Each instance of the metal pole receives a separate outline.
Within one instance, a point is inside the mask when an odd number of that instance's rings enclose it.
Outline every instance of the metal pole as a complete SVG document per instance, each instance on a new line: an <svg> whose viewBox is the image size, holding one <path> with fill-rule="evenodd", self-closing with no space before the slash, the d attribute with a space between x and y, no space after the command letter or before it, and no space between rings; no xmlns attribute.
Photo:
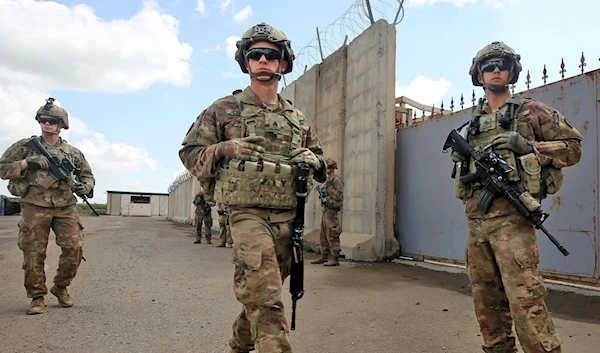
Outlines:
<svg viewBox="0 0 600 353"><path fill-rule="evenodd" d="M317 26L316 30L319 47L321 59L323 62L324 60L323 53L321 43L319 31Z"/></svg>
<svg viewBox="0 0 600 353"><path fill-rule="evenodd" d="M371 24L374 24L374 21L372 12L370 2L369 0L366 0L366 4L368 12L368 14Z"/></svg>

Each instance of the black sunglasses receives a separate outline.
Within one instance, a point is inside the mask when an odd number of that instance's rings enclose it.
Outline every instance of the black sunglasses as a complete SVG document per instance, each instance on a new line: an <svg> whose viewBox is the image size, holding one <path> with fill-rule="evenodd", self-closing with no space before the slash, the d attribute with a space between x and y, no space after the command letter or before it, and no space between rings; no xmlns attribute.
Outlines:
<svg viewBox="0 0 600 353"><path fill-rule="evenodd" d="M327 169L331 169L335 167L332 165L327 165Z"/></svg>
<svg viewBox="0 0 600 353"><path fill-rule="evenodd" d="M493 60L481 64L480 68L481 72L492 72L494 71L497 66L501 71L508 70L511 68L512 64L513 63L508 60Z"/></svg>
<svg viewBox="0 0 600 353"><path fill-rule="evenodd" d="M263 55L264 55L267 60L279 60L283 57L282 56L281 52L274 49L268 48L253 48L249 50L248 50L245 55L246 59L259 60L260 60Z"/></svg>
<svg viewBox="0 0 600 353"><path fill-rule="evenodd" d="M57 125L59 121L57 120L59 119L51 118L39 118L38 120L40 124L50 123L48 124L52 125Z"/></svg>

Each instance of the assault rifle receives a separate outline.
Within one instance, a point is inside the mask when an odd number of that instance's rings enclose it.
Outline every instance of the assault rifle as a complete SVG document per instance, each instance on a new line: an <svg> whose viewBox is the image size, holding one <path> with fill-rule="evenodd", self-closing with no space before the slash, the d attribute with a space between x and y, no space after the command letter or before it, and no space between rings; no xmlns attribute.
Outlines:
<svg viewBox="0 0 600 353"><path fill-rule="evenodd" d="M316 188L321 204L322 207L326 209L330 206L330 202L327 200L326 193L325 189L324 189L317 185Z"/></svg>
<svg viewBox="0 0 600 353"><path fill-rule="evenodd" d="M211 208L206 199L204 194L201 193L198 195L199 201L198 205L202 208L203 211L205 216L209 216L211 213Z"/></svg>
<svg viewBox="0 0 600 353"><path fill-rule="evenodd" d="M455 128L448 135L443 147L444 153L449 148L461 155L468 161L471 157L475 162L476 172L470 174L462 175L462 167L457 166L457 171L455 178L459 177L461 182L466 185L478 181L485 186L477 201L477 208L481 211L485 213L489 210L490 204L495 197L500 194L508 199L508 200L524 218L533 223L536 229L542 230L563 255L567 256L569 253L547 230L542 224L550 214L543 212L541 205L528 191L520 194L511 186L508 183L505 176L514 169L502 159L503 158L492 151L486 152L480 149L474 150Z"/></svg>
<svg viewBox="0 0 600 353"><path fill-rule="evenodd" d="M49 162L49 168L50 174L56 181L66 181L70 186L79 183L73 173L76 167L68 157L61 160L49 153L40 142L40 138L35 137L23 145L24 146L47 158ZM96 216L100 216L89 202L86 196L77 194L89 207Z"/></svg>
<svg viewBox="0 0 600 353"><path fill-rule="evenodd" d="M296 195L297 202L296 211L296 215L293 221L293 232L291 241L292 249L292 260L290 274L290 291L292 298L292 309L291 330L295 330L296 308L296 302L304 296L304 269L303 246L304 215L305 213L305 201L308 194L307 189L307 185L309 174L309 165L306 163L299 163L297 166L297 173L295 177Z"/></svg>

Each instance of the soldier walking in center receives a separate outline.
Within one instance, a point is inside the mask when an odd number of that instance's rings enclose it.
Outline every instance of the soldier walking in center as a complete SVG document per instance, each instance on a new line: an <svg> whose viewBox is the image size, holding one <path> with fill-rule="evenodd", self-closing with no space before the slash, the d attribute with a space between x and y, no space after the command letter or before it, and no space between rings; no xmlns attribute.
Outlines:
<svg viewBox="0 0 600 353"><path fill-rule="evenodd" d="M41 128L41 137L35 136L18 141L8 148L0 159L0 178L9 179L8 190L15 196L21 196L21 218L19 224L18 245L24 256L23 267L25 278L24 284L28 297L33 299L27 310L27 314L40 314L45 311L46 279L44 265L50 229L54 231L57 245L61 247L62 252L59 258L57 272L50 292L58 298L59 304L63 307L70 307L74 305L74 301L67 290L75 276L83 256L84 235L75 198L72 192L92 198L95 180L90 167L82 152L59 136L62 129L69 129L68 112L54 103L54 98L48 98L45 105L39 108L35 117ZM68 159L75 166L74 177L70 181L56 180L49 171L51 161L26 146L33 139L37 139L50 155L62 162Z"/></svg>
<svg viewBox="0 0 600 353"><path fill-rule="evenodd" d="M205 193L201 190L196 196L193 202L196 207L195 212L195 219L196 239L193 244L200 244L202 237L202 227L204 223L204 231L207 244L211 244L212 234L212 220L211 203L206 200Z"/></svg>
<svg viewBox="0 0 600 353"><path fill-rule="evenodd" d="M337 162L329 157L326 161L327 165L327 179L323 186L324 198L322 204L323 212L321 225L320 242L320 248L321 256L315 260L311 261L312 264L323 264L326 266L339 266L340 250L341 219L340 219L343 202L343 188L344 186L342 178L335 174L335 169L337 169Z"/></svg>
<svg viewBox="0 0 600 353"><path fill-rule="evenodd" d="M247 30L238 42L235 57L242 71L250 75L250 86L241 92L217 100L197 118L184 139L180 157L187 169L201 180L208 194L214 193L215 200L227 206L233 241L234 289L237 300L244 305L242 311L233 324L233 334L229 343L232 353L245 353L254 350L259 353L288 353L292 352L282 299L283 282L290 272L292 244L292 222L296 214L294 171L299 163L308 163L315 179L320 182L325 181L325 168L321 144L304 115L278 94L278 84L283 74L291 72L294 58L290 43L283 32L265 23L261 23Z"/></svg>
<svg viewBox="0 0 600 353"><path fill-rule="evenodd" d="M455 196L463 201L467 218L466 269L472 288L475 311L484 343L483 351L489 353L516 353L515 338L512 332L513 323L524 353L561 353L561 342L544 301L546 289L538 269L539 259L536 230L531 222L522 217L505 196L499 196L493 199L486 213L476 207L484 186L477 182L464 184L459 177L477 171L473 158L466 160L455 151L451 155L454 162ZM521 70L520 55L502 42L493 42L479 51L473 59L470 74L474 85L484 88L485 98L474 111L465 138L474 149L492 150L503 158L513 169L506 176L506 180L520 195L528 194L539 201L557 192L563 182L562 168L578 163L581 156L581 134L556 110L540 102L512 97L508 86L516 82Z"/></svg>

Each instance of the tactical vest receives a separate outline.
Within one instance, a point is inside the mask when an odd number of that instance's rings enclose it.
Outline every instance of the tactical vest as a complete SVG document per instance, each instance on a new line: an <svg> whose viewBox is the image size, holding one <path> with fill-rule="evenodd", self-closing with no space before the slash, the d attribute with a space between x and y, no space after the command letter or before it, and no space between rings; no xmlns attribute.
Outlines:
<svg viewBox="0 0 600 353"><path fill-rule="evenodd" d="M543 199L549 194L555 193L562 184L562 178L559 186L548 187L549 170L557 171L562 175L561 171L553 168L541 167L535 153L531 153L517 157L511 149L499 149L495 151L514 169L506 175L506 180L520 193L527 191L536 198ZM507 104L497 112L488 114L482 114L481 104L475 109L473 117L470 122L466 138L470 145L474 148L479 147L487 151L491 148L491 143L498 134L517 130L517 124L516 120L519 114L524 115L529 112L521 112L525 99L519 100L511 99L510 103L519 105L512 107L514 113L510 113L511 104ZM482 184L476 181L468 185L463 184L460 180L460 175L455 175L455 196L461 200L465 200L473 197L475 193L483 188ZM476 172L475 161L471 158L468 162L468 173ZM457 170L462 169L458 166Z"/></svg>
<svg viewBox="0 0 600 353"><path fill-rule="evenodd" d="M59 189L59 190L71 193L71 187L66 181L58 181L52 177L49 170L40 169L32 170L28 169L24 177L20 179L10 180L7 187L11 194L16 196L23 197L28 193L30 186L40 186L46 189ZM59 146L54 146L44 145L49 154L56 157L61 161L65 158L70 158L73 162L70 145L63 140ZM34 151L30 151L25 157L36 155L38 154Z"/></svg>
<svg viewBox="0 0 600 353"><path fill-rule="evenodd" d="M253 105L245 105L240 100L240 93L233 95L239 106L239 112L242 124L242 137L253 136L264 136L266 141L260 145L266 149L262 160L257 162L224 159L220 169L217 173L214 191L215 200L225 205L232 205L246 207L258 207L282 209L290 209L296 206L294 179L296 166L290 163L290 153L295 149L302 147L302 133L300 119L296 110L291 111L287 110L275 113Z"/></svg>

